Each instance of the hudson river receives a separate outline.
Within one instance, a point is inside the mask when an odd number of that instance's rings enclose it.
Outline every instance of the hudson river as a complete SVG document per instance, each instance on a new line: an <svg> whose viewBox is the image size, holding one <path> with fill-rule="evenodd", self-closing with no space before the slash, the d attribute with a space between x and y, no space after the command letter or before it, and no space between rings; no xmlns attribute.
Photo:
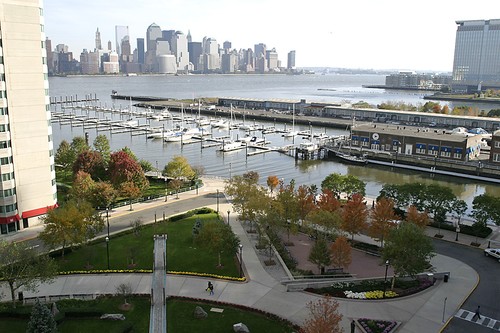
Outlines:
<svg viewBox="0 0 500 333"><path fill-rule="evenodd" d="M385 77L381 75L188 75L184 76L107 76L54 77L49 79L51 97L77 96L81 98L89 94L96 94L99 99L98 105L113 106L110 96L112 89L123 95L140 95L186 99L196 99L202 97L240 97L266 99L303 99L307 101L344 103L363 101L373 104L389 101L403 101L414 104L425 102L421 93L362 88L362 85L384 85ZM283 178L287 184L292 178L299 184L315 184L319 187L322 180L331 173L352 174L367 183L367 197L376 197L382 186L387 183L423 182L428 183L435 182L451 188L457 196L465 200L470 208L473 197L486 192L492 195L500 196L500 186L480 182L464 178L437 176L433 179L430 174L370 166L356 166L339 163L335 161L296 161L291 157L274 152L247 157L244 150L227 153L219 153L215 147L202 149L199 143L181 146L177 143L163 143L159 140L147 140L144 135L132 136L128 133L110 135L108 131L101 131L97 134L105 134L110 139L111 149L115 150L129 146L139 158L147 160L161 169L176 155L184 155L192 165L203 165L206 174L225 177L250 171L258 171L264 184L269 175L275 175L279 178ZM69 141L75 136L84 136L83 128L53 123L54 146L56 150L63 138ZM272 142L270 146L280 146L291 143L278 134L266 135L266 139ZM319 128L313 128L314 132L325 132L338 135L347 134L347 131ZM129 102L121 100L115 101L114 108L129 108ZM97 135L96 130L86 128L91 143ZM227 131L214 131L214 136L228 135ZM245 134L241 131L234 130L233 136ZM151 126L162 126L162 122L152 122ZM139 119L139 124L146 124L146 119ZM303 139L296 137L295 144ZM99 113L100 118L107 117ZM282 128L282 124L275 125Z"/></svg>

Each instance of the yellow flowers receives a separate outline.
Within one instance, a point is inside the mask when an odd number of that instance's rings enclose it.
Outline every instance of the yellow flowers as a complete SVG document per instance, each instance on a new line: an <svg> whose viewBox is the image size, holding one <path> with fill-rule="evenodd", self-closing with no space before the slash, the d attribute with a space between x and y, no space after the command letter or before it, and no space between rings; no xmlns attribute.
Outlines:
<svg viewBox="0 0 500 333"><path fill-rule="evenodd" d="M152 270L144 269L136 269L134 270L90 270L58 272L59 275L86 274L96 274L119 273L152 273ZM207 277L232 281L237 281L242 282L247 281L245 277L240 278L236 277L225 276L207 273L188 272L186 271L181 272L177 271L167 271L167 274L178 275L185 275L192 276Z"/></svg>
<svg viewBox="0 0 500 333"><path fill-rule="evenodd" d="M360 292L344 291L346 298L359 299L383 299L384 297L384 292L380 290L376 290L372 291ZM386 291L385 294L385 298L390 298L399 296L398 295L398 294L392 291Z"/></svg>

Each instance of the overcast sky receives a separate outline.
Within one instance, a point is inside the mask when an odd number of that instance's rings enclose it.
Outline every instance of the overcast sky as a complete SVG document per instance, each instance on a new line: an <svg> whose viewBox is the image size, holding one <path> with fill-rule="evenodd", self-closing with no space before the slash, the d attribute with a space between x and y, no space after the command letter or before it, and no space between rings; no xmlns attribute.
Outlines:
<svg viewBox="0 0 500 333"><path fill-rule="evenodd" d="M83 47L93 51L95 44L95 30L99 28L104 47L110 39L115 50L114 26L119 25L129 26L132 50L136 47L136 38L145 37L147 27L154 22L164 30L180 30L186 34L190 29L193 41L201 41L204 36L215 38L221 45L225 41L231 41L233 48L253 48L254 44L263 43L269 48L276 48L280 59L286 66L286 55L291 50L296 50L296 67L332 67L378 69L452 71L456 26L456 20L500 19L500 0L471 1L467 0L422 0L416 1L394 0L350 0L346 1L324 0L163 0L44 0L45 32L54 47L58 44L66 44L78 60Z"/></svg>

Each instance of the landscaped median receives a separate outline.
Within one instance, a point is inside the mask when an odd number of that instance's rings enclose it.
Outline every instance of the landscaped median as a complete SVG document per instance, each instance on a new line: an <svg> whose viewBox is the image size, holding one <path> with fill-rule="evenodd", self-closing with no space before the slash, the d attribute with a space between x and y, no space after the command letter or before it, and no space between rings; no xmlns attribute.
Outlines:
<svg viewBox="0 0 500 333"><path fill-rule="evenodd" d="M198 234L194 232L195 226L219 226L224 224L213 210L206 208L201 208L152 224L143 225L140 221L131 221L132 228L119 234L112 234L108 242L101 238L69 251L62 257L60 252L55 252L50 255L55 258L59 267L59 274L97 274L120 273L151 273L153 260L153 236L159 234L167 234L167 262L168 274L196 276L234 281L246 281L240 277L239 266L236 256L236 251L227 251L212 248L210 244L203 244L196 239Z"/></svg>

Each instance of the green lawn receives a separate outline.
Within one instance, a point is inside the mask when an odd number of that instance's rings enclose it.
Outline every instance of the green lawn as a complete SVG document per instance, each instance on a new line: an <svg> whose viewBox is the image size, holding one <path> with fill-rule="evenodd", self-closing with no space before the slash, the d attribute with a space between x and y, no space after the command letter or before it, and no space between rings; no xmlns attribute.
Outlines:
<svg viewBox="0 0 500 333"><path fill-rule="evenodd" d="M135 297L128 299L133 308L125 312L118 307L124 302L122 297L105 297L91 301L66 300L57 302L58 308L64 318L58 325L58 333L78 333L99 332L114 333L129 332L133 333L148 332L150 312L149 297ZM233 332L232 325L241 322L248 326L251 332L282 333L294 332L293 328L287 324L255 312L227 306L221 306L176 299L169 299L167 305L167 314L168 332L175 333L195 333L199 332L228 333ZM29 314L22 317L7 317L5 312L10 310L4 307L0 312L0 332L20 333L26 331L26 327L29 320ZM126 321L104 321L97 318L104 313L121 313L125 315ZM193 317L194 308L199 305L209 314L206 319L198 320ZM29 313L29 307L16 308L16 313ZM223 309L222 313L209 312L212 307ZM71 312L84 315L80 317L72 316Z"/></svg>
<svg viewBox="0 0 500 333"><path fill-rule="evenodd" d="M174 299L167 302L167 314L168 332L183 333L201 333L203 332L226 333L234 332L233 328L233 324L242 322L249 328L250 332L283 333L288 332L294 332L293 328L284 323L268 318L262 314L244 310L228 306L213 305L204 303ZM201 306L209 316L204 319L194 319L193 313L196 306ZM217 308L225 310L221 313L211 312L210 308Z"/></svg>
<svg viewBox="0 0 500 333"><path fill-rule="evenodd" d="M112 236L109 242L110 269L120 270L125 269L152 269L153 257L153 234L167 234L167 271L174 271L205 273L236 277L239 273L234 253L222 253L221 260L223 267L217 267L218 258L216 253L211 253L207 248L199 248L193 243L192 228L198 218L203 222L218 220L215 213L195 215L185 219L174 222L159 222L153 225L144 225L138 233L130 232ZM59 271L102 270L107 269L106 242L102 239L93 244L82 247L66 254L64 258L58 257Z"/></svg>

